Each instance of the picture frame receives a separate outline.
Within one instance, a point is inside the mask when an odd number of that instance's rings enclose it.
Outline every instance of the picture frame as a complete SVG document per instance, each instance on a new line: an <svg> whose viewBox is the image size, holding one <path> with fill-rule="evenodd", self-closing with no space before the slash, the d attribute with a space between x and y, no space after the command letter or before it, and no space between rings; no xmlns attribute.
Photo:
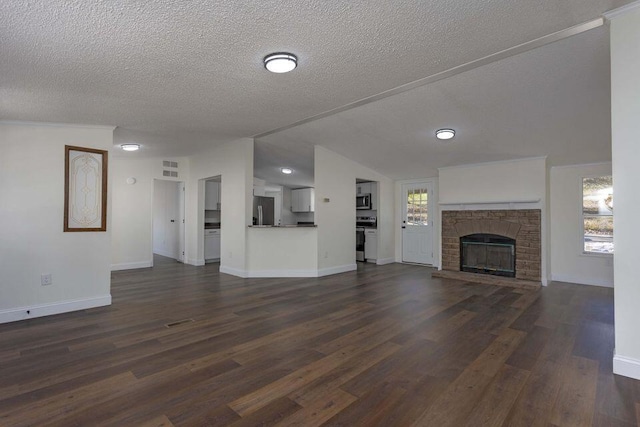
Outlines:
<svg viewBox="0 0 640 427"><path fill-rule="evenodd" d="M108 151L90 148L65 145L64 221L63 232L106 232L107 216L107 187Z"/></svg>

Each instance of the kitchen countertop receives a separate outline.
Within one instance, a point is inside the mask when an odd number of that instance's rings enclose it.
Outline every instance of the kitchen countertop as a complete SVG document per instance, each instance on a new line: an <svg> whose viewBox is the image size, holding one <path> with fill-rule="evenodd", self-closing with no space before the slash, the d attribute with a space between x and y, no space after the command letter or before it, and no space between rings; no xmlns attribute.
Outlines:
<svg viewBox="0 0 640 427"><path fill-rule="evenodd" d="M205 223L204 228L205 229L219 229L221 228L221 224L219 223Z"/></svg>

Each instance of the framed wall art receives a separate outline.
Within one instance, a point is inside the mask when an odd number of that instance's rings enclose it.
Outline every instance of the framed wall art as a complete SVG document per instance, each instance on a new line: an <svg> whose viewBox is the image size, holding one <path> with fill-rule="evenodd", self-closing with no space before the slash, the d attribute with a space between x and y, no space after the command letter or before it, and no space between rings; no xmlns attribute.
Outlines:
<svg viewBox="0 0 640 427"><path fill-rule="evenodd" d="M106 231L108 151L72 146L65 146L64 232L87 232Z"/></svg>

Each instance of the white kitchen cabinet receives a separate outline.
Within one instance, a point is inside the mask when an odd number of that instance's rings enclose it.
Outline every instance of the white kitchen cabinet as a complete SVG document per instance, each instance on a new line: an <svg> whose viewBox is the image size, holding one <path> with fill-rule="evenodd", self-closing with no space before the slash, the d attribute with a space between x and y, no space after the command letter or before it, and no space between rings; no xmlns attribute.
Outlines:
<svg viewBox="0 0 640 427"><path fill-rule="evenodd" d="M371 183L369 182L364 182L362 183L357 183L356 186L357 194L359 195L370 194L371 192Z"/></svg>
<svg viewBox="0 0 640 427"><path fill-rule="evenodd" d="M375 262L377 259L377 229L365 229L365 248L364 255L367 262Z"/></svg>
<svg viewBox="0 0 640 427"><path fill-rule="evenodd" d="M220 238L221 236L220 229L209 229L205 230L204 243L205 241L204 250L204 254L205 260L219 260L221 253Z"/></svg>
<svg viewBox="0 0 640 427"><path fill-rule="evenodd" d="M220 197L220 182L206 181L205 184L205 210L221 210Z"/></svg>
<svg viewBox="0 0 640 427"><path fill-rule="evenodd" d="M372 182L368 184L370 184L371 204L371 209L373 210L377 210L378 208L378 190L377 192L378 183L376 182Z"/></svg>
<svg viewBox="0 0 640 427"><path fill-rule="evenodd" d="M315 212L315 197L313 188L304 188L302 189L296 189L291 191L291 212Z"/></svg>

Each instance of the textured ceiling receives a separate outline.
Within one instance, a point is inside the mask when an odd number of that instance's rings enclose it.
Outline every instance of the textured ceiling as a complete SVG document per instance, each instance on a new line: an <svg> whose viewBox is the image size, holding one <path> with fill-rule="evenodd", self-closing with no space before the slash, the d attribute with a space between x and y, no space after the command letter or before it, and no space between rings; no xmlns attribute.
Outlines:
<svg viewBox="0 0 640 427"><path fill-rule="evenodd" d="M391 178L404 179L437 175L438 167L547 155L550 165L588 163L611 160L610 113L609 37L607 27L601 27L582 34L445 79L428 85L258 139L257 144L283 145L298 150L298 159L308 155L306 145L318 144L364 164ZM458 132L452 141L437 141L434 131L443 127L452 127Z"/></svg>
<svg viewBox="0 0 640 427"><path fill-rule="evenodd" d="M117 126L116 143L138 141L145 147L137 156L190 155L206 147L276 129L323 112L600 16L602 12L624 5L630 0L487 0L480 2L461 0L433 1L343 0L270 0L251 2L194 0L187 2L168 1L6 0L0 2L0 119L96 124ZM284 50L298 54L300 65L292 74L276 75L264 71L260 59L269 52ZM412 133L419 131L408 124L389 127L408 133L394 137L409 145ZM374 121L391 121L397 114L385 114ZM371 137L387 141L387 133ZM357 128L365 122L342 126ZM429 96L439 91L428 89Z"/></svg>

